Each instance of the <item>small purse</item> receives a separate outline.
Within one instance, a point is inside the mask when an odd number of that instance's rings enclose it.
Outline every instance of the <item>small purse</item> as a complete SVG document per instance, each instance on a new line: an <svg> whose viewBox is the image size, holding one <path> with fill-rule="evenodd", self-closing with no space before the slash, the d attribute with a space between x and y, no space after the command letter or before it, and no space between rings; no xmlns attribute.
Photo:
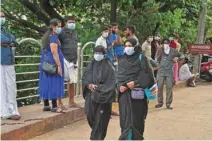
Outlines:
<svg viewBox="0 0 212 141"><path fill-rule="evenodd" d="M42 67L43 72L48 73L46 74L51 74L52 75L57 74L57 65L49 62L48 61L44 61L41 67ZM44 54L46 57L47 53L47 48L44 48Z"/></svg>
<svg viewBox="0 0 212 141"><path fill-rule="evenodd" d="M55 64L50 63L46 61L44 61L42 65L42 69L45 73L49 74L53 74L51 75L56 74L57 74L57 65Z"/></svg>
<svg viewBox="0 0 212 141"><path fill-rule="evenodd" d="M141 100L144 99L145 95L144 90L141 88L133 88L131 91L131 95L132 99L137 99Z"/></svg>

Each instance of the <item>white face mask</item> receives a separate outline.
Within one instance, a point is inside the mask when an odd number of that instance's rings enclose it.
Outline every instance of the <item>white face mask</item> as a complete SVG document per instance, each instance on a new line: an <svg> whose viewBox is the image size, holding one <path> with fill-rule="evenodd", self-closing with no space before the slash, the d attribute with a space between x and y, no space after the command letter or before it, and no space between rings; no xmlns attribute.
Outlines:
<svg viewBox="0 0 212 141"><path fill-rule="evenodd" d="M103 32L102 35L102 37L107 38L109 34L108 32Z"/></svg>
<svg viewBox="0 0 212 141"><path fill-rule="evenodd" d="M102 54L94 54L94 58L96 61L100 61L104 59L104 55Z"/></svg>
<svg viewBox="0 0 212 141"><path fill-rule="evenodd" d="M170 50L169 44L164 44L164 50L165 54L169 54Z"/></svg>
<svg viewBox="0 0 212 141"><path fill-rule="evenodd" d="M148 41L151 42L153 41L153 38L149 38Z"/></svg>
<svg viewBox="0 0 212 141"><path fill-rule="evenodd" d="M160 40L160 37L157 36L153 38L156 40Z"/></svg>
<svg viewBox="0 0 212 141"><path fill-rule="evenodd" d="M173 39L173 37L169 37L169 41L172 41Z"/></svg>
<svg viewBox="0 0 212 141"><path fill-rule="evenodd" d="M127 55L131 55L134 54L135 50L134 52L135 47L126 47L125 46L124 51Z"/></svg>

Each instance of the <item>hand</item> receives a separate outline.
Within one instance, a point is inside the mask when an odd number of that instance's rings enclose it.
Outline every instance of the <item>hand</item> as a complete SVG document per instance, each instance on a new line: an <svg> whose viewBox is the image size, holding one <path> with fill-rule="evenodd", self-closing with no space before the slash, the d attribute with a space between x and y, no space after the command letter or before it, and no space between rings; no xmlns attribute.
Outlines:
<svg viewBox="0 0 212 141"><path fill-rule="evenodd" d="M62 70L61 66L58 66L58 71L57 69L58 74L62 77Z"/></svg>
<svg viewBox="0 0 212 141"><path fill-rule="evenodd" d="M88 89L90 89L93 93L94 89L95 91L98 86L93 84L89 84Z"/></svg>
<svg viewBox="0 0 212 141"><path fill-rule="evenodd" d="M128 88L133 89L135 87L135 83L136 82L132 81L128 83L127 84Z"/></svg>
<svg viewBox="0 0 212 141"><path fill-rule="evenodd" d="M120 92L123 93L127 90L127 87L123 86L120 87Z"/></svg>

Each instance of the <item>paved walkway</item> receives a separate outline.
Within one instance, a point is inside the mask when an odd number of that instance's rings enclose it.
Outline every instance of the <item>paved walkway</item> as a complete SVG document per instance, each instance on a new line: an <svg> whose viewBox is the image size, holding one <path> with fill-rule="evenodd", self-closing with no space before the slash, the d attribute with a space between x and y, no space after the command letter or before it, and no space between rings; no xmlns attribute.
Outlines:
<svg viewBox="0 0 212 141"><path fill-rule="evenodd" d="M158 109L150 108L148 116L146 122L146 127L144 135L145 135L145 139L150 140L158 140L163 139L167 140L180 139L188 140L193 139L202 139L200 140L212 139L212 83L208 84L202 84L195 88L185 88L181 89L174 93L174 98L173 105L174 109L173 111L165 109L165 107ZM90 130L86 120L83 120L64 127L34 138L33 140L87 140L89 139ZM118 117L112 117L110 122L108 131L106 139L111 140L118 139L120 134L119 119Z"/></svg>

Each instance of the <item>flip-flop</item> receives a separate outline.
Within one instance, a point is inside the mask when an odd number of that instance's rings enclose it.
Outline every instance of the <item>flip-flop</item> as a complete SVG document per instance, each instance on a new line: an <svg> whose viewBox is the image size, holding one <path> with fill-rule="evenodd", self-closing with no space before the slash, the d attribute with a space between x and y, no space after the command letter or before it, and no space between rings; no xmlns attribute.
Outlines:
<svg viewBox="0 0 212 141"><path fill-rule="evenodd" d="M76 104L69 105L69 108L83 108L79 105L77 104Z"/></svg>
<svg viewBox="0 0 212 141"><path fill-rule="evenodd" d="M66 113L67 111L62 109L59 107L55 108L53 108L52 107L51 112L58 113Z"/></svg>
<svg viewBox="0 0 212 141"><path fill-rule="evenodd" d="M15 115L9 118L12 120L18 120L22 117L19 115Z"/></svg>
<svg viewBox="0 0 212 141"><path fill-rule="evenodd" d="M63 105L61 105L57 106L63 110L67 110L67 108Z"/></svg>

